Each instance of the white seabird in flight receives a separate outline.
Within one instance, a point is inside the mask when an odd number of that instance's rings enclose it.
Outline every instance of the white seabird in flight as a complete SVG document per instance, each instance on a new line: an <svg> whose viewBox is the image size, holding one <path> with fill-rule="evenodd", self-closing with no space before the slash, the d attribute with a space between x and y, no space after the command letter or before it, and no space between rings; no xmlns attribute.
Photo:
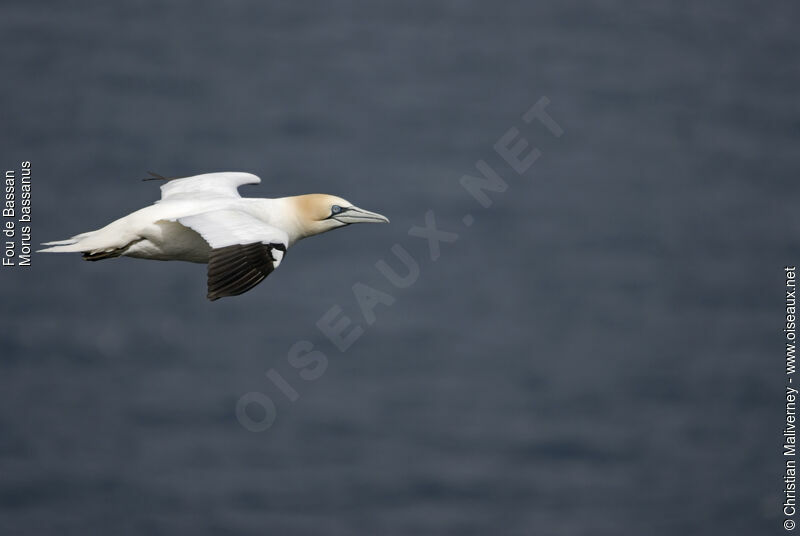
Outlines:
<svg viewBox="0 0 800 536"><path fill-rule="evenodd" d="M43 243L50 247L40 252L81 252L85 260L94 261L122 256L159 260L177 260L208 264L208 300L241 294L251 289L278 267L287 250L299 240L354 223L389 223L388 219L382 215L359 208L339 197L323 194L313 194L271 199L239 197L238 187L245 184L258 184L262 180L253 174L237 172L220 172L170 180L161 187L161 199L150 206L140 209L97 230L79 234L67 240Z"/></svg>

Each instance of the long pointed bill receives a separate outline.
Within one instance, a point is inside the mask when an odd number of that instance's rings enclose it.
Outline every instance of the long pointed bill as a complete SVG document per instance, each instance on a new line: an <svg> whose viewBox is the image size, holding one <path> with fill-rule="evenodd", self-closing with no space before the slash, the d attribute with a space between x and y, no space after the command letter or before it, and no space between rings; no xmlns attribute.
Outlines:
<svg viewBox="0 0 800 536"><path fill-rule="evenodd" d="M343 223L349 224L362 223L389 223L389 219L380 214L372 212L354 206L346 209L334 217L337 220Z"/></svg>

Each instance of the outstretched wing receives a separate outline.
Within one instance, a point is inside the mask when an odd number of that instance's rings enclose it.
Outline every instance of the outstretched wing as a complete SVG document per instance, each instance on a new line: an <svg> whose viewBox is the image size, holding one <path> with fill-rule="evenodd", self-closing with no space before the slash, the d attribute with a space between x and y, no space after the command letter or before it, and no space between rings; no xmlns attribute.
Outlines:
<svg viewBox="0 0 800 536"><path fill-rule="evenodd" d="M239 198L238 187L245 184L259 184L262 180L257 176L249 173L233 172L218 172L172 180L161 186L161 201L177 199L188 199L192 200L222 198Z"/></svg>
<svg viewBox="0 0 800 536"><path fill-rule="evenodd" d="M180 218L176 221L198 232L212 248L208 264L208 299L213 301L222 297L239 295L251 289L268 276L280 263L288 246L288 235L278 228L268 225L254 217L236 210L218 210Z"/></svg>

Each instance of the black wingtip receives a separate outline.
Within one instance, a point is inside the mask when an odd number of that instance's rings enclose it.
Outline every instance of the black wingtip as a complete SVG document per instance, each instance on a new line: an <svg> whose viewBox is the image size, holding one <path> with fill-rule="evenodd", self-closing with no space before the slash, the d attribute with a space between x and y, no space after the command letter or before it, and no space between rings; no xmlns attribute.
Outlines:
<svg viewBox="0 0 800 536"><path fill-rule="evenodd" d="M208 299L212 301L218 298L239 295L252 289L270 274L275 269L275 258L272 254L272 249L281 249L285 252L285 244L266 244L257 242L243 245L239 244L212 249L208 264L207 275Z"/></svg>
<svg viewBox="0 0 800 536"><path fill-rule="evenodd" d="M141 180L144 181L153 181L158 180L169 181L183 178L187 177L166 177L148 170L147 173L151 176Z"/></svg>
<svg viewBox="0 0 800 536"><path fill-rule="evenodd" d="M142 181L166 180L170 180L161 175L153 172L151 171L147 171L147 173L151 176L147 178L143 178Z"/></svg>

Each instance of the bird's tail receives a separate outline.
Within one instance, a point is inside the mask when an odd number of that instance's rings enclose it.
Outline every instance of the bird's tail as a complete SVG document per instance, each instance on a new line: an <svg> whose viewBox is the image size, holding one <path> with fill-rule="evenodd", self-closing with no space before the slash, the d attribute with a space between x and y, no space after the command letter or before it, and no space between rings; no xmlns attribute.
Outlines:
<svg viewBox="0 0 800 536"><path fill-rule="evenodd" d="M79 234L68 239L48 242L41 244L45 246L50 246L38 251L48 253L72 253L76 252L83 253L85 260L97 260L120 256L135 242L142 238L132 230L130 218L138 213L134 213L110 223L102 228Z"/></svg>
<svg viewBox="0 0 800 536"><path fill-rule="evenodd" d="M110 243L106 240L102 240L103 229L100 230L84 233L74 236L70 239L48 242L41 244L50 247L38 250L38 252L47 253L71 253L78 252L83 253L84 259L93 261L116 257L120 256L128 247L121 247L116 244Z"/></svg>
<svg viewBox="0 0 800 536"><path fill-rule="evenodd" d="M42 243L42 245L50 246L54 246L67 245L74 244L76 241L76 239L72 238L64 240Z"/></svg>
<svg viewBox="0 0 800 536"><path fill-rule="evenodd" d="M37 252L70 252L83 251L80 249L76 249L69 246L77 246L82 241L93 233L93 231L76 235L68 239L41 243L45 246L55 246L40 250Z"/></svg>

